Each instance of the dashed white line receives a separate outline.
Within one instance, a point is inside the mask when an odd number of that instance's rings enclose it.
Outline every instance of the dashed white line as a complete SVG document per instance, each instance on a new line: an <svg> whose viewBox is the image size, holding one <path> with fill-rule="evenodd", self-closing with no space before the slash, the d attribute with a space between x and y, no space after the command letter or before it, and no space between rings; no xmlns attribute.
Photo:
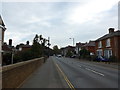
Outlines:
<svg viewBox="0 0 120 90"><path fill-rule="evenodd" d="M94 70L87 68L85 68L85 69L93 72L102 76L106 76L105 75Z"/></svg>
<svg viewBox="0 0 120 90"><path fill-rule="evenodd" d="M79 64L78 67L81 67Z"/></svg>

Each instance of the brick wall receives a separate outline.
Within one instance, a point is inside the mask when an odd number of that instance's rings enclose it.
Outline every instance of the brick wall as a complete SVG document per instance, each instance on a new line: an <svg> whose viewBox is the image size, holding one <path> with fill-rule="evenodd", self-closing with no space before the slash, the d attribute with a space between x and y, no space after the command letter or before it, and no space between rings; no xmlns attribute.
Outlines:
<svg viewBox="0 0 120 90"><path fill-rule="evenodd" d="M16 64L5 66L2 68L2 88L17 88L26 78L40 66L42 66L40 65L44 62L44 58L36 58L38 59L28 60L30 61L21 62Z"/></svg>
<svg viewBox="0 0 120 90"><path fill-rule="evenodd" d="M110 47L106 47L106 41L107 39L102 40L102 48L98 48L98 45L99 41L96 41L95 44L95 49L97 52L97 49L102 49L104 51L106 49L112 49L112 53L114 57L115 55L120 62L120 36L114 36L116 37L111 37L110 40L110 44L111 46ZM104 53L103 51L103 55L104 57ZM96 54L97 56L97 53Z"/></svg>

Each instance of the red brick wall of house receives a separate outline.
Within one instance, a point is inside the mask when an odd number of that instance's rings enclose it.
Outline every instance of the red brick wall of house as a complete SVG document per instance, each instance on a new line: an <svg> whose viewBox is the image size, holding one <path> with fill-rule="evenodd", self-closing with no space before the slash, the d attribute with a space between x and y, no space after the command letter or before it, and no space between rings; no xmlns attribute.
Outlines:
<svg viewBox="0 0 120 90"><path fill-rule="evenodd" d="M98 41L95 41L95 55L97 55L98 43Z"/></svg>
<svg viewBox="0 0 120 90"><path fill-rule="evenodd" d="M103 50L104 41L102 41L102 48L98 48L98 45L99 41L96 41L95 44L95 53L97 56L97 51L98 49L102 49ZM102 54L103 56L103 53Z"/></svg>
<svg viewBox="0 0 120 90"><path fill-rule="evenodd" d="M96 41L95 44L95 52L97 56L97 49L102 49L103 51L108 48L110 49L111 47L112 51L112 55L117 57L117 58L120 62L120 36L114 36L116 37L112 37L111 36L110 41L111 46L110 47L106 47L106 41L107 39L102 40L102 48L98 48L98 45L99 41ZM104 56L104 51L103 54Z"/></svg>
<svg viewBox="0 0 120 90"><path fill-rule="evenodd" d="M31 48L29 47L22 47L22 51L29 50Z"/></svg>
<svg viewBox="0 0 120 90"><path fill-rule="evenodd" d="M115 38L114 36L114 49L115 55L120 62L120 36L116 36Z"/></svg>
<svg viewBox="0 0 120 90"><path fill-rule="evenodd" d="M95 46L89 46L85 48L87 49L87 50L95 54Z"/></svg>

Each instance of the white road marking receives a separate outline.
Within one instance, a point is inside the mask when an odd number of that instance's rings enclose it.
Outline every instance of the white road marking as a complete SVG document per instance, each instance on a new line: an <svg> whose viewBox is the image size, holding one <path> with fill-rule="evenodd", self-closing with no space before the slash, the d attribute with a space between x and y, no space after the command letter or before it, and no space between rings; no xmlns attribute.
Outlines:
<svg viewBox="0 0 120 90"><path fill-rule="evenodd" d="M103 76L105 75L94 70L88 68L84 68L86 69L93 72L102 76Z"/></svg>
<svg viewBox="0 0 120 90"><path fill-rule="evenodd" d="M80 67L82 66L78 65L76 66Z"/></svg>

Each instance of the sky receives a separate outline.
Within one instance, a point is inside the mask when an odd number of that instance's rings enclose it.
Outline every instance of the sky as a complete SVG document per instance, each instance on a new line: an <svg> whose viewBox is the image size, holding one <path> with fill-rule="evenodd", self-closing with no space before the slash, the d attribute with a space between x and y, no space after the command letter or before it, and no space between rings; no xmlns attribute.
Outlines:
<svg viewBox="0 0 120 90"><path fill-rule="evenodd" d="M32 44L32 41L36 34L41 35L45 38L51 37L50 38L51 47L55 46L53 45L57 45L60 47L64 47L69 45L73 45L73 40L68 38L74 38L75 42L76 43L80 42L84 43L85 42L89 42L89 40L95 40L100 37L108 33L108 29L112 27L113 28L115 28L115 30L118 30L118 2L119 0L70 0L57 0L59 1L54 0L50 1L51 0L45 0L44 2L40 0L35 1L30 1L26 0L19 2L19 0L18 1L12 0L5 0L0 3L0 9L1 7L0 13L2 17L7 29L5 32L5 39L4 41L8 43L8 40L11 39L13 40L13 45L16 45L22 43L26 44L26 41L30 41L30 44Z"/></svg>

